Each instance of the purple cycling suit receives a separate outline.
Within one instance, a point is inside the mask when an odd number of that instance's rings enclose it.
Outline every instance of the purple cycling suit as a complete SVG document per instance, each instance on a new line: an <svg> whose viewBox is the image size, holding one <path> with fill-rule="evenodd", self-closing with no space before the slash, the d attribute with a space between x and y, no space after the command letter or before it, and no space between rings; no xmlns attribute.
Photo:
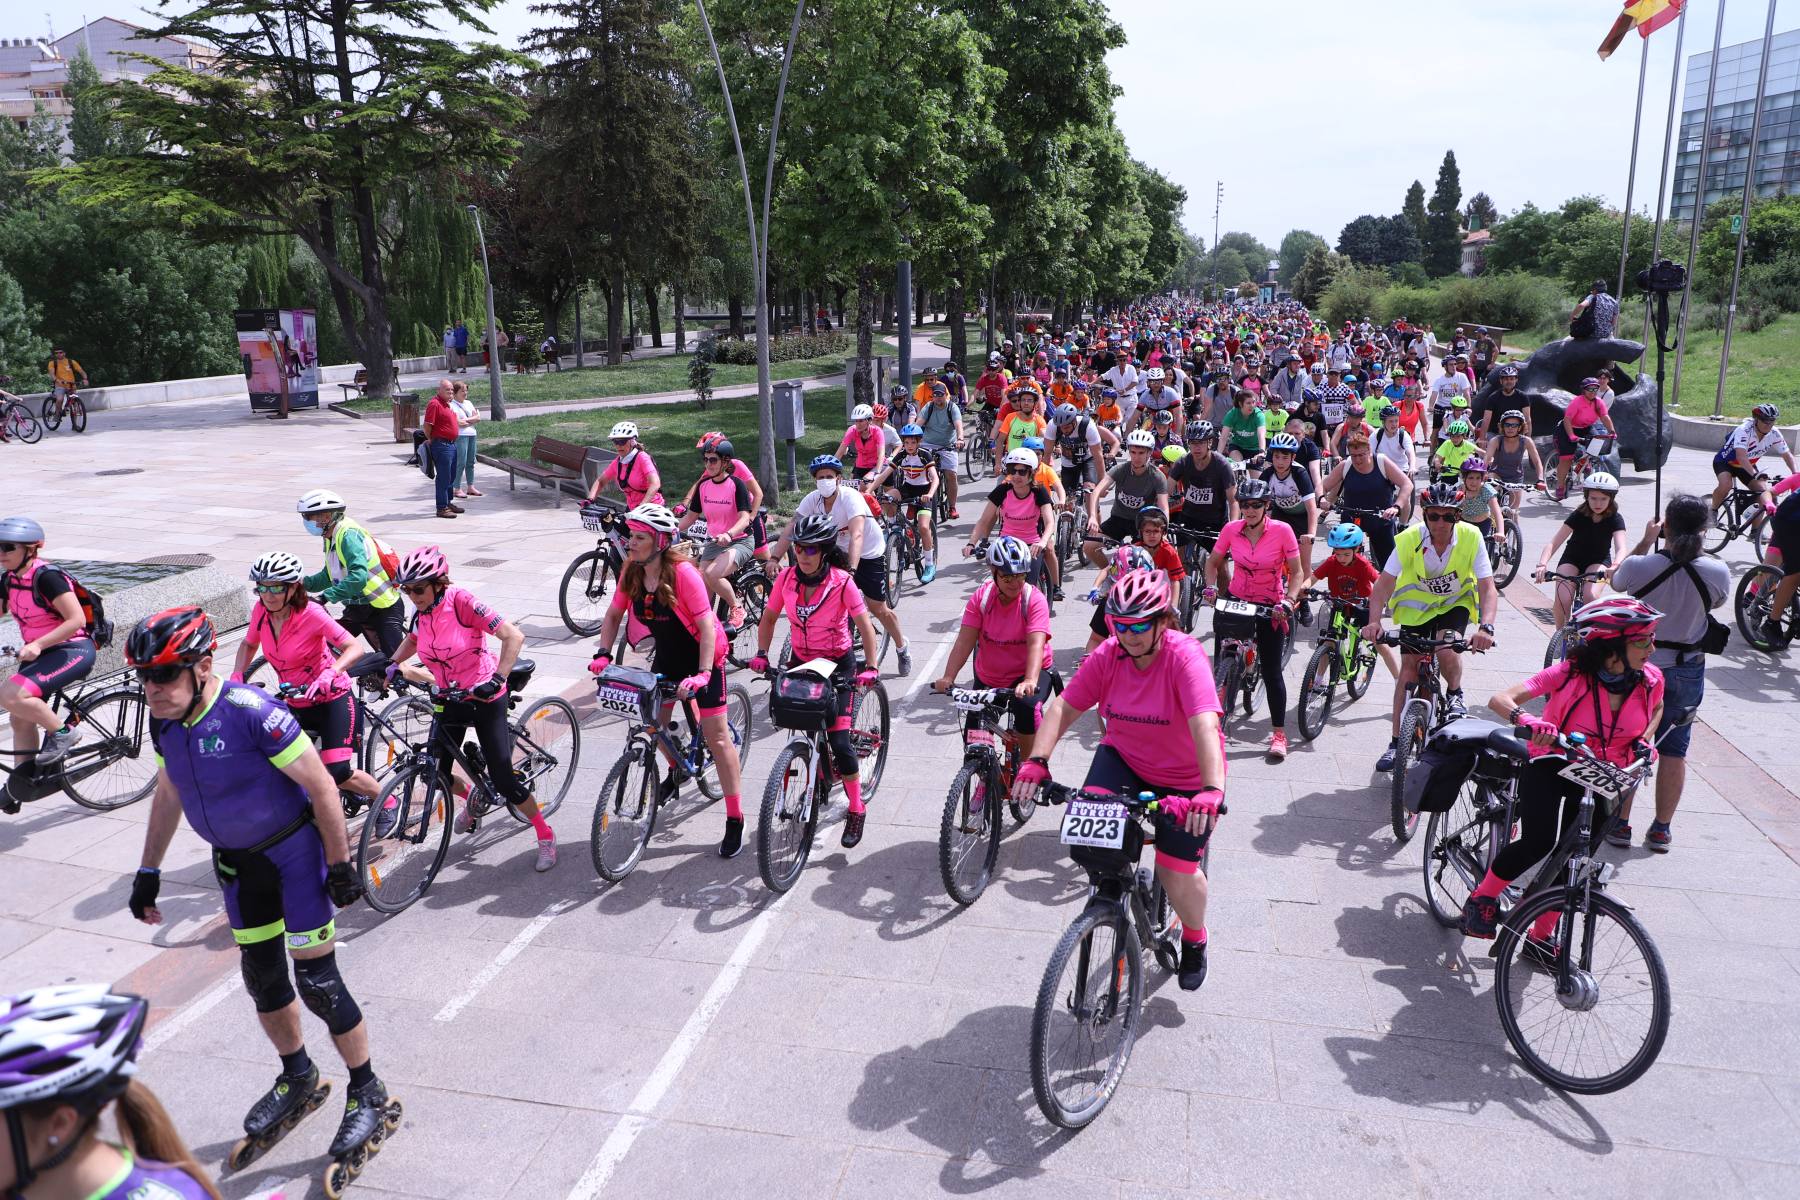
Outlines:
<svg viewBox="0 0 1800 1200"><path fill-rule="evenodd" d="M208 1200L209 1193L181 1167L148 1160L135 1160L131 1151L120 1147L124 1162L119 1173L94 1192L90 1200Z"/></svg>

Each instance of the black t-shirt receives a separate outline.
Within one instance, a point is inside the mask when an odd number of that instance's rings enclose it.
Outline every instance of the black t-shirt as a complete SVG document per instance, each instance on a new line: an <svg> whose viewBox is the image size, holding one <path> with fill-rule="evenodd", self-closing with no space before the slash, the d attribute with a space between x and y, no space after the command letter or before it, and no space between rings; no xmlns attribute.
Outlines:
<svg viewBox="0 0 1800 1200"><path fill-rule="evenodd" d="M1610 557L1613 534L1626 530L1626 524L1622 515L1615 511L1609 517L1596 521L1591 519L1585 506L1570 513L1563 523L1571 532L1560 561L1584 570L1589 567L1605 563Z"/></svg>
<svg viewBox="0 0 1800 1200"><path fill-rule="evenodd" d="M1182 506L1173 518L1176 523L1193 528L1221 528L1228 514L1227 498L1234 481L1233 472L1215 452L1204 468L1197 466L1191 456L1185 456L1173 465L1170 474Z"/></svg>
<svg viewBox="0 0 1800 1200"><path fill-rule="evenodd" d="M1117 361L1116 355L1109 349L1104 349L1095 352L1091 357L1088 364L1097 375L1103 375L1114 367Z"/></svg>

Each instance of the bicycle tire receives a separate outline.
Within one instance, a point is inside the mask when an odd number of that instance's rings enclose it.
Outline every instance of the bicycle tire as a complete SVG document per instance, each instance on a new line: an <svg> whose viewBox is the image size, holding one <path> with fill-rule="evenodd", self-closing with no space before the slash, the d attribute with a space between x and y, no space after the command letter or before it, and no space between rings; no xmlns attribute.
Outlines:
<svg viewBox="0 0 1800 1200"><path fill-rule="evenodd" d="M1222 712L1221 719L1222 726L1229 736L1238 721L1239 698L1238 693L1243 681L1243 666L1240 658L1234 654L1227 657L1219 670L1217 680Z"/></svg>
<svg viewBox="0 0 1800 1200"><path fill-rule="evenodd" d="M761 619L773 583L758 569L753 568L740 574L735 586L746 615L744 629L753 629Z"/></svg>
<svg viewBox="0 0 1800 1200"><path fill-rule="evenodd" d="M1427 908L1440 925L1451 929L1459 926L1464 903L1485 874L1496 850L1496 822L1481 815L1480 803L1486 789L1474 779L1466 780L1449 810L1431 813L1426 824L1422 870Z"/></svg>
<svg viewBox="0 0 1800 1200"><path fill-rule="evenodd" d="M1065 510L1058 513L1057 522L1056 546L1058 561L1065 573L1072 569L1078 544L1076 537L1076 522L1073 512Z"/></svg>
<svg viewBox="0 0 1800 1200"><path fill-rule="evenodd" d="M1529 1037L1560 1014L1579 1019L1600 1009L1610 989L1592 983L1594 1000L1584 1009L1560 998L1554 974L1520 960L1526 941L1523 932L1543 913L1566 905L1582 891L1556 887L1524 902L1508 919L1495 948L1496 961L1494 991L1502 1028L1527 1069L1546 1083L1561 1090L1586 1095L1609 1093L1626 1087L1644 1074L1658 1057L1668 1031L1672 1005L1670 982L1659 951L1640 921L1623 904L1601 891L1586 891L1587 917L1564 915L1559 924L1576 935L1591 968L1602 956L1595 943L1601 939L1600 918L1612 922L1641 954L1642 987L1649 992L1650 1007L1640 1043L1620 1067L1594 1075L1575 1074L1550 1064ZM1550 984L1545 1021L1523 1020L1524 993L1533 981ZM1613 1044L1617 1041L1609 1035L1603 1038L1575 1038L1576 1046ZM1608 955L1608 969L1618 961L1616 955Z"/></svg>
<svg viewBox="0 0 1800 1200"><path fill-rule="evenodd" d="M758 870L766 887L781 894L789 890L807 864L819 818L819 806L808 778L814 747L810 740L795 738L776 755L760 807L757 835Z"/></svg>
<svg viewBox="0 0 1800 1200"><path fill-rule="evenodd" d="M149 747L147 706L142 691L117 691L81 703L80 713L70 713L70 727L85 729L90 743L99 736L108 750L77 745L59 767L63 775L62 790L77 804L96 811L109 811L132 805L153 793L157 772L154 754ZM91 767L83 762L84 751L95 754L98 760ZM129 764L117 773L111 769L122 763Z"/></svg>
<svg viewBox="0 0 1800 1200"><path fill-rule="evenodd" d="M979 898L992 878L998 855L1004 821L999 817L1003 807L995 775L984 761L966 760L952 778L941 819L938 843L940 873L947 894L960 906L972 905ZM970 830L969 808L978 795L980 812ZM976 868L972 874L966 868Z"/></svg>
<svg viewBox="0 0 1800 1200"><path fill-rule="evenodd" d="M1181 952L1181 923L1161 883L1152 870L1150 888L1150 902L1146 907L1152 928L1143 932L1141 940L1150 947L1159 966L1167 973L1174 974L1179 971ZM1206 859L1210 840L1207 848L1203 848L1199 872L1206 874Z"/></svg>
<svg viewBox="0 0 1800 1200"><path fill-rule="evenodd" d="M906 559L904 547L899 539L890 539L887 545L884 560L889 606L896 608L902 596L906 572Z"/></svg>
<svg viewBox="0 0 1800 1200"><path fill-rule="evenodd" d="M1346 691L1352 701L1360 700L1368 691L1372 683L1379 654L1359 633L1355 637L1354 668L1345 680Z"/></svg>
<svg viewBox="0 0 1800 1200"><path fill-rule="evenodd" d="M1142 963L1138 943L1118 910L1097 904L1083 910L1064 932L1047 963L1034 1006L1030 1046L1030 1071L1035 1098L1045 1117L1059 1127L1073 1130L1085 1127L1101 1114L1122 1080L1135 1039L1142 998ZM1093 1021L1097 1030L1117 1026L1117 1047L1109 1053L1091 1099L1081 1105L1070 1105L1059 1095L1050 1058L1060 1042L1052 1027L1059 1014L1073 1016L1077 1033L1084 1021ZM1090 970L1095 956L1091 940L1103 925L1111 929L1113 946L1102 967L1108 979L1105 999L1094 1004L1094 1013L1068 1013L1063 1007L1062 977L1071 962ZM1083 979L1080 990L1084 1000L1089 980Z"/></svg>
<svg viewBox="0 0 1800 1200"><path fill-rule="evenodd" d="M1716 556L1721 553L1737 533L1736 520L1739 509L1734 492L1732 497L1728 497L1727 502L1714 509L1704 535L1702 545L1705 552Z"/></svg>
<svg viewBox="0 0 1800 1200"><path fill-rule="evenodd" d="M443 773L418 762L398 770L388 781L364 818L357 845L357 869L365 890L365 899L371 908L388 916L401 912L424 895L439 872L448 850L452 826L453 794ZM387 885L400 877L398 866L414 858L419 859L422 872L418 882L389 889ZM378 814L388 809L391 800L398 810L390 831L385 836L378 831ZM430 847L433 820L437 822L436 846ZM418 848L419 854L410 854L404 847L409 844Z"/></svg>
<svg viewBox="0 0 1800 1200"><path fill-rule="evenodd" d="M1505 530L1502 541L1502 556L1504 569L1495 571L1496 588L1502 590L1510 584L1516 576L1523 556L1523 538L1517 520L1509 518L1503 511L1503 522Z"/></svg>
<svg viewBox="0 0 1800 1200"><path fill-rule="evenodd" d="M1769 527L1773 518L1765 516L1760 520L1753 520L1745 535L1750 541L1758 563L1765 562L1769 543Z"/></svg>
<svg viewBox="0 0 1800 1200"><path fill-rule="evenodd" d="M54 397L45 397L40 407L39 417L48 430L53 431L58 428L61 420L61 414L58 410Z"/></svg>
<svg viewBox="0 0 1800 1200"><path fill-rule="evenodd" d="M1765 635L1763 623L1771 617L1770 604L1773 593L1782 576L1782 569L1764 564L1752 568L1740 579L1734 600L1734 617L1740 633L1752 648L1765 653L1774 653L1781 647ZM1800 594L1797 595L1795 604L1800 604Z"/></svg>
<svg viewBox="0 0 1800 1200"><path fill-rule="evenodd" d="M1431 708L1428 700L1415 696L1408 699L1402 710L1395 757L1391 773L1390 798L1391 827L1397 842L1403 844L1410 840L1417 828L1419 813L1408 811L1404 800L1407 772L1424 748L1429 731Z"/></svg>
<svg viewBox="0 0 1800 1200"><path fill-rule="evenodd" d="M541 697L522 706L523 713L513 721L514 769L520 773L546 819L558 810L571 787L580 758L580 724L572 706L560 697ZM518 820L528 820L515 805L507 804L508 811Z"/></svg>
<svg viewBox="0 0 1800 1200"><path fill-rule="evenodd" d="M71 398L68 404L68 413L71 431L78 434L84 433L87 426L87 411L83 402L78 399Z"/></svg>
<svg viewBox="0 0 1800 1200"><path fill-rule="evenodd" d="M754 707L748 690L738 683L727 686L725 710L728 731L738 753L740 781L748 763L751 742L754 736ZM697 775L695 781L697 788L708 801L718 801L724 794L718 773L717 761L708 752L706 765Z"/></svg>
<svg viewBox="0 0 1800 1200"><path fill-rule="evenodd" d="M416 748L423 748L434 713L429 700L417 694L406 694L398 697L382 708L375 719L367 721L367 730L361 753L363 770L372 775L379 775L392 769Z"/></svg>
<svg viewBox="0 0 1800 1200"><path fill-rule="evenodd" d="M578 636L593 636L602 629L611 584L615 583L611 558L600 549L596 548L581 553L571 562L563 575L558 595L559 612L565 626Z"/></svg>
<svg viewBox="0 0 1800 1200"><path fill-rule="evenodd" d="M7 410L6 423L10 428L12 435L25 444L35 444L42 438L44 430L40 422L22 406L16 405Z"/></svg>
<svg viewBox="0 0 1800 1200"><path fill-rule="evenodd" d="M1309 742L1315 740L1324 730L1329 721L1338 678L1338 646L1330 640L1323 640L1317 645L1305 669L1297 710L1299 728L1304 739Z"/></svg>
<svg viewBox="0 0 1800 1200"><path fill-rule="evenodd" d="M1565 629L1559 628L1553 632L1547 645L1542 665L1547 669L1562 658L1566 637Z"/></svg>
<svg viewBox="0 0 1800 1200"><path fill-rule="evenodd" d="M884 773L890 735L890 702L884 686L878 683L872 688L858 695L853 704L850 734L858 759L862 794L865 800L873 799ZM865 712L874 713L866 717Z"/></svg>
<svg viewBox="0 0 1800 1200"><path fill-rule="evenodd" d="M599 792L590 828L590 849L593 866L602 879L612 883L622 882L637 866L655 829L659 807L657 797L660 783L657 756L640 741L633 744L609 772ZM639 772L634 796L632 787L634 769Z"/></svg>

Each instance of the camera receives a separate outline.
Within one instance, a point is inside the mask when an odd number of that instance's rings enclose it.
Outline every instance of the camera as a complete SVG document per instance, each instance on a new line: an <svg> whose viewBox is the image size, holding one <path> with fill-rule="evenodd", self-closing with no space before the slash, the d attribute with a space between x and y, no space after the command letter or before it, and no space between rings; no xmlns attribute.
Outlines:
<svg viewBox="0 0 1800 1200"><path fill-rule="evenodd" d="M1643 290L1654 293L1674 293L1684 289L1686 281L1686 268L1664 257L1636 275L1636 283Z"/></svg>

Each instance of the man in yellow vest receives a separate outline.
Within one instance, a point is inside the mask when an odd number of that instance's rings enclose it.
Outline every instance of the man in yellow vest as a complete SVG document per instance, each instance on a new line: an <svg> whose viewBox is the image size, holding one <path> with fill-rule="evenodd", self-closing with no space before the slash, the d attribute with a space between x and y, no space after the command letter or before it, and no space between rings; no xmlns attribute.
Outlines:
<svg viewBox="0 0 1800 1200"><path fill-rule="evenodd" d="M314 489L304 494L295 505L307 531L324 539L325 568L305 578L305 588L323 603L341 603L345 606L339 623L352 635L361 634L371 646L391 657L404 639L404 612L399 593L381 562L379 545L373 535L345 515L345 500L327 489Z"/></svg>
<svg viewBox="0 0 1800 1200"><path fill-rule="evenodd" d="M1424 521L1399 533L1370 600L1371 620L1362 632L1372 643L1383 634L1382 613L1391 605L1395 621L1406 633L1424 637L1461 636L1472 617L1480 623L1468 646L1478 652L1493 646L1498 594L1483 537L1477 528L1461 520L1461 490L1456 484L1436 483L1422 489L1420 501ZM1377 766L1378 772L1391 770L1397 753L1400 717L1408 686L1416 681L1421 654L1403 652L1393 701L1393 735ZM1457 650L1447 648L1436 651L1449 709L1460 712L1464 707L1461 682L1463 666Z"/></svg>

